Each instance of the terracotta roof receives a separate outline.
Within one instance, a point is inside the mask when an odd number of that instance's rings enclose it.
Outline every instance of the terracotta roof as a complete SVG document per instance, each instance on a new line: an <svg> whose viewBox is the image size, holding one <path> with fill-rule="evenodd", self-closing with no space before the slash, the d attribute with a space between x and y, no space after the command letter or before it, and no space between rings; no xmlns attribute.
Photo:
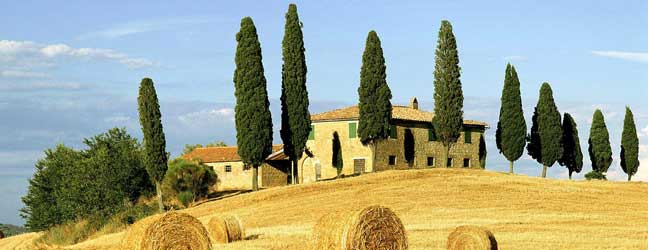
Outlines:
<svg viewBox="0 0 648 250"><path fill-rule="evenodd" d="M359 109L357 105L356 106L352 106L334 110L312 115L310 119L314 122L333 121L358 120L359 116ZM434 113L412 108L408 106L402 106L394 105L392 108L392 119L400 120L424 122L431 122L434 115ZM473 120L464 120L464 125L488 126L485 122Z"/></svg>
<svg viewBox="0 0 648 250"><path fill-rule="evenodd" d="M187 160L198 158L207 163L218 162L232 162L241 161L241 159L237 152L237 146L231 146L229 147L209 147L197 148L189 153L182 156L183 159L189 159ZM273 145L272 150L273 154L284 149L282 143L280 145Z"/></svg>

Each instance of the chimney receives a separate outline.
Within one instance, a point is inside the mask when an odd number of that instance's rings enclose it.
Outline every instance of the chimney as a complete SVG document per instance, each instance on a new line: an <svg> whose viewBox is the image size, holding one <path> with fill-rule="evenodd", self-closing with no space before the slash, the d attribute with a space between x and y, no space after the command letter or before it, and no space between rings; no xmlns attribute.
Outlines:
<svg viewBox="0 0 648 250"><path fill-rule="evenodd" d="M410 107L413 109L418 110L418 102L416 97L412 97L410 101Z"/></svg>

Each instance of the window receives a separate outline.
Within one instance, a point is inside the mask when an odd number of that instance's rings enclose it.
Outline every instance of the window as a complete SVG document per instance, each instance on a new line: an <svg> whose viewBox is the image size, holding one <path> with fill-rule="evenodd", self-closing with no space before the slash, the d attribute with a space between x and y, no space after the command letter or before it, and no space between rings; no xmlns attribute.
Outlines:
<svg viewBox="0 0 648 250"><path fill-rule="evenodd" d="M471 134L471 130L469 129L465 129L464 134L464 143L469 144L472 142Z"/></svg>
<svg viewBox="0 0 648 250"><path fill-rule="evenodd" d="M390 133L389 137L393 139L396 139L397 137L397 129L396 125L391 125L390 128L389 133L390 131Z"/></svg>
<svg viewBox="0 0 648 250"><path fill-rule="evenodd" d="M452 167L452 158L447 158L447 167Z"/></svg>
<svg viewBox="0 0 648 250"><path fill-rule="evenodd" d="M357 136L357 123L353 122L351 124L350 122L348 126L349 128L349 138L356 138Z"/></svg>
<svg viewBox="0 0 648 250"><path fill-rule="evenodd" d="M429 167L433 167L434 165L434 157L427 157L427 166Z"/></svg>
<svg viewBox="0 0 648 250"><path fill-rule="evenodd" d="M435 141L437 140L435 132L434 127L430 126L430 128L428 128L428 141Z"/></svg>
<svg viewBox="0 0 648 250"><path fill-rule="evenodd" d="M390 157L389 155L388 164L391 165L395 165L396 163L396 156L391 155Z"/></svg>
<svg viewBox="0 0 648 250"><path fill-rule="evenodd" d="M225 172L232 172L231 166L230 165L226 165L225 168Z"/></svg>
<svg viewBox="0 0 648 250"><path fill-rule="evenodd" d="M311 129L309 135L308 140L314 140L315 138L315 130L314 132L315 128L314 125L311 125Z"/></svg>
<svg viewBox="0 0 648 250"><path fill-rule="evenodd" d="M463 161L463 167L466 168L470 167L470 159L466 158L464 158Z"/></svg>

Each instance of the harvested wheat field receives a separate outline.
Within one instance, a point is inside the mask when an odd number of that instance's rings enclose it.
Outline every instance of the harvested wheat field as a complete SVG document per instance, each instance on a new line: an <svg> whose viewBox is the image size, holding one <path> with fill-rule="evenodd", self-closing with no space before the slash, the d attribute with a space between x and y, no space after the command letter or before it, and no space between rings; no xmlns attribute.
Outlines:
<svg viewBox="0 0 648 250"><path fill-rule="evenodd" d="M489 230L494 234L500 249L648 249L648 183L639 183L553 180L476 170L446 169L390 171L333 181L277 188L246 194L208 203L182 211L194 216L205 224L216 214L237 214L245 224L246 240L223 244L214 244L214 249L236 250L251 249L261 250L274 249L302 250L311 249L314 243L312 229L323 215L353 209L361 209L371 205L382 205L388 207L400 218L406 229L409 248L414 250L445 249L449 234L460 225L475 225ZM124 233L118 233L105 236L73 246L67 249L116 249ZM19 236L0 240L0 249L8 249L29 237Z"/></svg>

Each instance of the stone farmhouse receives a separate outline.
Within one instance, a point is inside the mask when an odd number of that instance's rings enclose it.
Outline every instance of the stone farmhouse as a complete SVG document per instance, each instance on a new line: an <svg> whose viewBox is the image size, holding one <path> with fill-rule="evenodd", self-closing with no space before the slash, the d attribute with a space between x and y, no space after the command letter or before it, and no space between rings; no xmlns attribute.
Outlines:
<svg viewBox="0 0 648 250"><path fill-rule="evenodd" d="M393 169L431 168L449 167L483 169L485 165L486 149L483 135L488 126L484 121L464 120L463 130L459 139L452 147L448 159L441 159L444 154L441 142L437 141L432 123L433 113L418 109L418 100L413 97L408 106L393 106L391 131L389 137L376 145L375 164L373 164L372 147L361 144L357 132L359 113L358 106L352 106L312 115L312 127L303 157L299 160L296 176L299 183L306 183L335 178L341 175L346 176ZM237 147L207 147L196 149L182 157L186 159L199 159L207 165L213 167L218 177L217 190L244 190L251 189L252 171L245 167L237 153ZM282 145L274 145L272 153L259 169L259 185L263 188L287 185L291 182L290 161L283 152ZM337 133L342 159L342 169L335 168L333 161L333 135Z"/></svg>

